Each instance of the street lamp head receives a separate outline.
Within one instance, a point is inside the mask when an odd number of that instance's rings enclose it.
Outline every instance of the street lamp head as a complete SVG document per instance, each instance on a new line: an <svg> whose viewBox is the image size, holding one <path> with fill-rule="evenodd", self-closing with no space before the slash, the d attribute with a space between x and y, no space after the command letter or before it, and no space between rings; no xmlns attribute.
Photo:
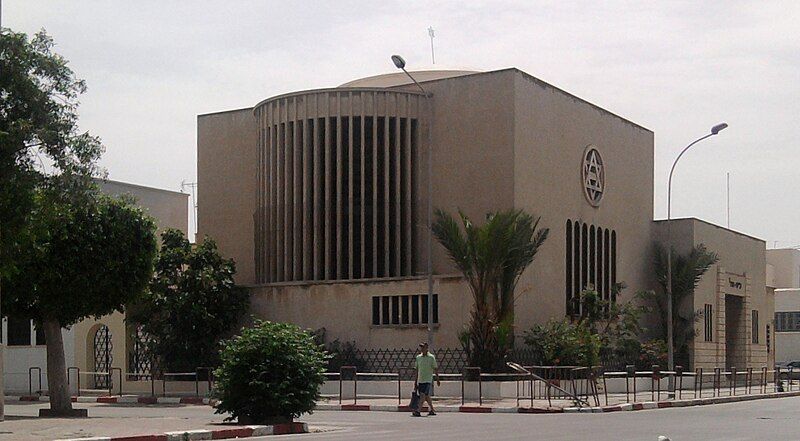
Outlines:
<svg viewBox="0 0 800 441"><path fill-rule="evenodd" d="M728 124L723 122L712 127L711 132L712 135L717 135L719 132L728 127Z"/></svg>
<svg viewBox="0 0 800 441"><path fill-rule="evenodd" d="M399 69L404 69L406 64L405 60L399 55L392 55L391 58L395 66Z"/></svg>

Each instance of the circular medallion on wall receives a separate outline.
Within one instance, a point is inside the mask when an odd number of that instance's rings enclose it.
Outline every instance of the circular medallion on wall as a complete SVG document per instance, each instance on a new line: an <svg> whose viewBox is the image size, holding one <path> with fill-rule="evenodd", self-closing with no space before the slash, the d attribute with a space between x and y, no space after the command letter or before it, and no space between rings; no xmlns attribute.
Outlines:
<svg viewBox="0 0 800 441"><path fill-rule="evenodd" d="M582 161L582 178L584 193L587 200L591 205L595 207L599 206L605 191L605 173L603 161L599 151L596 146L590 144L585 148Z"/></svg>

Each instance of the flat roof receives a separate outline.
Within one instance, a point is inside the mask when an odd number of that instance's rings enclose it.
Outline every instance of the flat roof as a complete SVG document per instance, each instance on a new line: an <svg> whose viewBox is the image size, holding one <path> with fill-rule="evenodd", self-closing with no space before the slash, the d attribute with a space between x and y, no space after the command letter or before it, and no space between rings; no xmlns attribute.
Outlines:
<svg viewBox="0 0 800 441"><path fill-rule="evenodd" d="M144 185L125 182L108 179L94 178L94 181L100 183L107 183L141 189L150 191L154 191L168 193L175 195L181 195L185 197L189 197L189 194L183 192L165 189L147 186Z"/></svg>
<svg viewBox="0 0 800 441"><path fill-rule="evenodd" d="M482 75L496 74L503 72L513 71L521 73L527 79L541 86L552 89L560 93L590 106L604 113L614 117L643 130L653 133L653 131L643 126L610 111L589 101L542 80L516 67L511 67L488 71L467 73L456 76L425 80L420 80L419 83L427 83L447 81L457 81L465 78ZM407 87L407 84L390 87L392 88Z"/></svg>
<svg viewBox="0 0 800 441"><path fill-rule="evenodd" d="M197 117L209 116L214 115L228 113L239 112L244 111L248 111L253 109L253 107L244 107L242 108L225 110L221 111L211 112L199 114L197 114Z"/></svg>
<svg viewBox="0 0 800 441"><path fill-rule="evenodd" d="M695 221L701 223L727 231L731 233L751 239L766 243L765 240L757 237L721 226L705 220L694 217L682 217L678 218L672 218L671 221ZM658 223L664 223L668 221L667 219L659 219L652 221Z"/></svg>

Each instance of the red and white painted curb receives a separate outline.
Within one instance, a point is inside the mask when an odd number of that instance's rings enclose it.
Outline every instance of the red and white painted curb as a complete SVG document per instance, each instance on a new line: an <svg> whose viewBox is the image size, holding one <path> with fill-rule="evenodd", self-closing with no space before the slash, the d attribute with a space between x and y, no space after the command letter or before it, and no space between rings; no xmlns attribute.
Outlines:
<svg viewBox="0 0 800 441"><path fill-rule="evenodd" d="M685 407L727 403L775 398L780 398L800 396L800 390L790 392L781 392L753 395L725 396L684 399L665 401L651 401L592 407L568 407L564 408L550 407L498 407L476 406L448 406L442 405L436 406L436 411L443 413L448 412L471 413L514 413L533 414L556 413L605 413L623 411L632 411L667 408ZM316 411L375 411L398 412L411 412L410 406L398 405L326 404L317 404Z"/></svg>
<svg viewBox="0 0 800 441"><path fill-rule="evenodd" d="M205 405L212 405L216 404L217 400L203 397L159 397L149 396L123 395L121 396L75 396L71 397L72 402L83 403L102 403L115 404L119 403L134 404L182 404ZM27 395L21 396L5 396L5 402L23 401L26 402L49 402L49 396Z"/></svg>
<svg viewBox="0 0 800 441"><path fill-rule="evenodd" d="M257 425L235 427L222 429L206 430L194 430L167 432L163 434L141 435L131 436L109 437L76 438L57 440L60 441L185 441L226 439L256 437L274 435L308 433L308 427L307 423L294 422L295 423L279 424L266 426L262 425L256 426Z"/></svg>

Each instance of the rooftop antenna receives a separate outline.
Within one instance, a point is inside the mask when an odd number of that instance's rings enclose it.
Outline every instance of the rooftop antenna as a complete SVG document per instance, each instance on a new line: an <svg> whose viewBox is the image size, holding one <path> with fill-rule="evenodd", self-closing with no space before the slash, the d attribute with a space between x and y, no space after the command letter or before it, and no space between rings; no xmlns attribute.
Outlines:
<svg viewBox="0 0 800 441"><path fill-rule="evenodd" d="M431 50L432 64L435 64L435 60L434 45L435 30L431 27L429 27L428 30L428 34L430 38L431 44Z"/></svg>
<svg viewBox="0 0 800 441"><path fill-rule="evenodd" d="M727 189L726 187L727 202L726 200L727 216L727 228L730 229L730 173L728 172L727 171L726 176L727 178L726 183Z"/></svg>

